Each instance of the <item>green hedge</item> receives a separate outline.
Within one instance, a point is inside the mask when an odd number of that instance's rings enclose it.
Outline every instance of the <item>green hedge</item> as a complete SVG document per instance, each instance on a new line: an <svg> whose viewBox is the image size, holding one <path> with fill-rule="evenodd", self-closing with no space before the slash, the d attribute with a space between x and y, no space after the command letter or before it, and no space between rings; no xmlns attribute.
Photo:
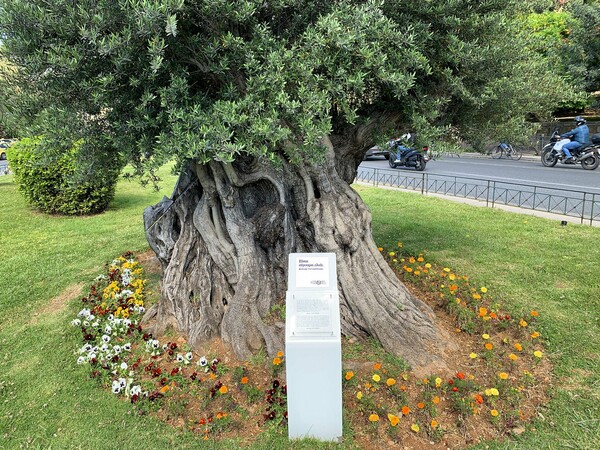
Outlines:
<svg viewBox="0 0 600 450"><path fill-rule="evenodd" d="M43 151L43 141L41 137L21 139L10 148L9 162L19 189L30 205L44 212L52 214L81 215L98 213L107 209L110 202L113 198L118 177L118 170L97 165L102 169L81 180L81 176L77 169L77 163L82 143L77 143L66 152L56 156L50 156Z"/></svg>

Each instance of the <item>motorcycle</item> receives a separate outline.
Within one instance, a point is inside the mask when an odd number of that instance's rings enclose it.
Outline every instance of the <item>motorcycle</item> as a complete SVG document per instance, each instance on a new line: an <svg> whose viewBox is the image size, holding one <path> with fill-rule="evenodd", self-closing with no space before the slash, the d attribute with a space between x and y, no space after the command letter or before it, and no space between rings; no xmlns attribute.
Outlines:
<svg viewBox="0 0 600 450"><path fill-rule="evenodd" d="M585 170L595 170L600 164L600 134L596 134L592 136L592 143L583 145L577 149L571 151L573 159L572 164L580 164ZM544 166L549 167L554 167L558 161L565 163L565 156L561 146L571 141L568 139L561 139L558 130L554 130L549 143L544 146L541 155L541 161Z"/></svg>
<svg viewBox="0 0 600 450"><path fill-rule="evenodd" d="M410 142L410 134L407 138L393 139L388 144L390 147L390 155L388 161L390 167L395 168L399 166L413 167L418 171L424 171L428 158L426 152L425 154L416 148L407 146L404 142ZM427 152L428 148L426 146L423 151Z"/></svg>

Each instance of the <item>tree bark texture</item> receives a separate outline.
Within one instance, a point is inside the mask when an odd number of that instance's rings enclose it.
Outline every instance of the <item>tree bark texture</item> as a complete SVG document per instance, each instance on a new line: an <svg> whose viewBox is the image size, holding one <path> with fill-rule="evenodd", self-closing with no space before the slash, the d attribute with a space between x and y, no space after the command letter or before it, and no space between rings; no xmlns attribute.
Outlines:
<svg viewBox="0 0 600 450"><path fill-rule="evenodd" d="M160 260L163 271L161 299L151 313L156 317L154 332L159 334L170 324L186 335L190 344L196 346L217 335L231 345L237 357L244 359L263 346L271 356L284 349L284 324L266 321L273 305L284 302L287 286L288 254L294 252L331 252L336 254L342 333L348 337L364 338L370 336L380 341L385 349L404 358L413 366L424 366L436 358L433 350L439 338L432 311L424 303L412 296L396 276L377 249L371 235L371 214L361 199L350 186L362 153L334 150L334 139L327 139L328 152L323 164L297 166L284 162L278 166L242 155L232 165L214 161L204 165L190 162L181 174L172 197L146 209L144 216L148 241Z"/></svg>

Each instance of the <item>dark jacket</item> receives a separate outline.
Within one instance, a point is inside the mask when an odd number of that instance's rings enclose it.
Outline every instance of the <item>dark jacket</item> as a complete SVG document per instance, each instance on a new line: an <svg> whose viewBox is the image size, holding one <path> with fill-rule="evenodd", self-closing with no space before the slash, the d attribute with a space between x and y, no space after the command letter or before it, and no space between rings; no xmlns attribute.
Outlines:
<svg viewBox="0 0 600 450"><path fill-rule="evenodd" d="M572 137L573 140L578 142L582 144L588 144L590 141L590 134L588 126L585 124L583 124L566 133L561 134L561 138Z"/></svg>

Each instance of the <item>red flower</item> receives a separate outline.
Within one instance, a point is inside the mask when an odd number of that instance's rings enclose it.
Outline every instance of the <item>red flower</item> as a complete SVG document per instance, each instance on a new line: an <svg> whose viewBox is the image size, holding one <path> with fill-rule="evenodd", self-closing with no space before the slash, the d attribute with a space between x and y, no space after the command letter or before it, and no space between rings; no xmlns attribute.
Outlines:
<svg viewBox="0 0 600 450"><path fill-rule="evenodd" d="M465 378L465 374L461 372L458 372L456 375L456 376L458 379L463 380Z"/></svg>

